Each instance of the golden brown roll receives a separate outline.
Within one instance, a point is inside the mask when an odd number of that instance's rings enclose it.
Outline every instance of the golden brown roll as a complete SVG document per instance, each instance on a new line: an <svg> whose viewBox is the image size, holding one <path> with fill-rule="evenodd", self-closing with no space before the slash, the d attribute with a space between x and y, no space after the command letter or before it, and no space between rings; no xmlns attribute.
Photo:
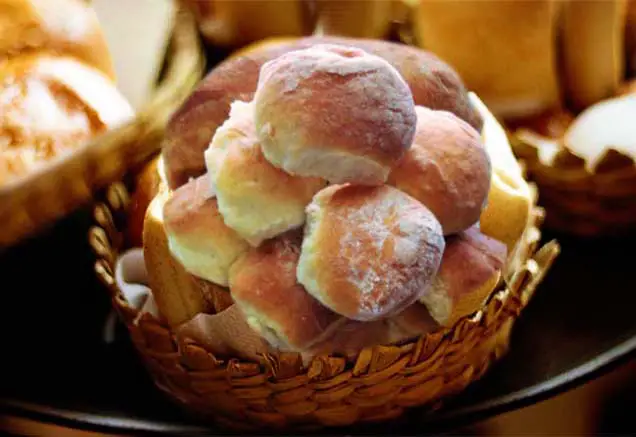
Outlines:
<svg viewBox="0 0 636 437"><path fill-rule="evenodd" d="M444 242L441 226L432 213L424 206L408 195L390 186L369 187L349 185L333 185L319 192L307 209L307 220L301 255L297 271L298 280L312 296L334 311L351 319L362 321L370 321L385 318L397 313L421 297L433 281L444 250Z"/></svg>
<svg viewBox="0 0 636 437"><path fill-rule="evenodd" d="M114 79L114 69L106 41L102 32L96 15L88 2L80 0L0 0L0 58L10 58L37 50L51 54L71 56L101 71L111 79Z"/></svg>
<svg viewBox="0 0 636 437"><path fill-rule="evenodd" d="M434 320L443 326L452 326L461 318L469 315L479 310L499 282L507 254L506 245L482 234L476 225L469 229L459 234L447 238L446 245L440 267L432 287L422 296L421 301L425 304Z"/></svg>
<svg viewBox="0 0 636 437"><path fill-rule="evenodd" d="M350 46L319 44L307 49L287 53L265 64L260 71L258 87L254 97L255 125L264 155L272 164L293 175L323 178L332 183L352 183L375 185L384 183L390 170L405 154L412 142L416 121L413 98L408 86L397 71L386 60Z"/></svg>
<svg viewBox="0 0 636 437"><path fill-rule="evenodd" d="M417 126L413 143L406 155L390 174L387 183L396 187L415 198L431 210L441 225L445 235L457 233L469 227L478 221L490 187L491 166L489 157L481 141L479 133L468 124L451 113L444 111L436 111L420 106L416 106Z"/></svg>
<svg viewBox="0 0 636 437"><path fill-rule="evenodd" d="M229 269L239 256L249 248L248 244L237 235L233 230L226 226L218 209L217 201L211 192L208 176L204 175L190 182L171 193L170 197L164 206L163 215L171 253L191 274L223 286L227 286Z"/></svg>
<svg viewBox="0 0 636 437"><path fill-rule="evenodd" d="M0 185L24 176L69 153L94 136L123 123L133 117L133 110L108 77L100 71L73 58L36 53L18 56L0 64Z"/></svg>
<svg viewBox="0 0 636 437"><path fill-rule="evenodd" d="M213 188L216 194L219 210L226 225L253 246L257 246L263 241L295 228L301 227L305 221L305 207L311 200L314 194L326 185L322 179L313 178L294 177L270 164L263 155L260 143L254 132L253 104L237 101L233 103L229 119L216 131L210 146L205 154L207 166Z"/></svg>
<svg viewBox="0 0 636 437"><path fill-rule="evenodd" d="M270 344L278 349L300 351L307 350L311 345L330 334L343 318L322 305L314 298L297 282L296 273L302 239L302 232L293 231L268 241L257 248L252 249L234 263L230 271L230 287L233 299L245 315L249 325L266 339Z"/></svg>
<svg viewBox="0 0 636 437"><path fill-rule="evenodd" d="M173 189L206 172L203 155L216 130L228 117L231 103L237 100L251 101L257 85L260 68L264 63L289 51L309 47L318 43L342 44L360 48L385 59L400 73L411 89L415 104L435 109L451 111L480 131L481 121L479 114L470 104L467 91L457 73L447 64L430 52L400 44L383 41L335 37L310 37L297 39L278 38L261 42L245 48L213 69L185 102L173 115L168 125L163 144L163 151L169 185Z"/></svg>
<svg viewBox="0 0 636 437"><path fill-rule="evenodd" d="M420 0L413 18L418 45L433 52L451 65L458 73L468 88L477 93L497 116L508 119L531 116L557 105L560 99L560 92L557 63L557 38L558 0L512 1L486 0L443 1L435 0Z"/></svg>

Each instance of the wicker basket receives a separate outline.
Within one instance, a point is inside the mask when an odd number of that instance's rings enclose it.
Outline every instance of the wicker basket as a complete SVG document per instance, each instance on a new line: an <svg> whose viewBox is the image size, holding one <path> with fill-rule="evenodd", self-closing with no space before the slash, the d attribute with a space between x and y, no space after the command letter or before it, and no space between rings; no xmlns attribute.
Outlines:
<svg viewBox="0 0 636 437"><path fill-rule="evenodd" d="M529 179L533 180L539 188L541 205L546 209L545 227L554 230L588 237L624 234L636 231L636 161L612 149L603 158L593 173L585 167L585 162L565 149L559 151L552 165L546 165L539 159L536 147L511 134L511 145L516 156L524 162Z"/></svg>
<svg viewBox="0 0 636 437"><path fill-rule="evenodd" d="M0 250L5 247L35 233L90 200L94 191L122 178L125 172L141 164L159 148L159 140L171 114L189 94L203 74L204 60L194 19L186 10L179 10L170 44L165 72L150 100L133 121L96 138L70 154L23 178L14 181L0 188Z"/></svg>
<svg viewBox="0 0 636 437"><path fill-rule="evenodd" d="M114 268L118 255L125 247L126 208L129 202L128 192L123 184L115 184L107 191L105 202L97 205L95 212L96 225L89 232L90 243L97 256L96 273L111 292L113 304L128 328L132 340L157 386L189 411L203 418L231 428L259 430L265 428L305 429L347 425L362 422L386 420L400 416L407 407L438 404L441 399L459 392L486 372L492 362L502 356L507 350L513 323L529 300L559 252L558 243L550 242L537 251L540 238L539 226L543 216L541 209L535 207L532 222L523 236L519 267L509 275L506 286L496 291L481 311L460 321L451 329L428 334L399 345L379 346L365 349L352 359L336 356L317 356L307 365L303 365L299 355L292 353L262 356L261 362L247 362L228 357L215 356L198 343L188 339L178 339L165 323L146 313L141 315L126 302L114 279Z"/></svg>

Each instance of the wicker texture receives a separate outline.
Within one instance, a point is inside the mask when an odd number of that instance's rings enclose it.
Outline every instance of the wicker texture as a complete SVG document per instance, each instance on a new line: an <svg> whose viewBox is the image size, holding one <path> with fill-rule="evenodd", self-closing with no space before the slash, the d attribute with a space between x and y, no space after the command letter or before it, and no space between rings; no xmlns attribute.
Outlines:
<svg viewBox="0 0 636 437"><path fill-rule="evenodd" d="M134 120L95 138L72 153L23 178L18 179L0 188L0 249L31 235L89 201L96 190L121 179L125 173L143 163L159 149L161 136L171 114L189 94L203 74L204 60L194 20L188 12L181 10L178 14L170 45L165 73L148 103L138 113Z"/></svg>
<svg viewBox="0 0 636 437"><path fill-rule="evenodd" d="M507 350L514 321L529 300L559 252L558 243L550 242L537 251L540 235L538 228L543 215L540 209L534 209L533 222L524 236L520 267L510 275L507 286L495 292L482 310L471 317L462 319L451 329L435 332L397 346L378 346L362 350L356 357L317 356L305 367L299 355L290 353L263 356L260 362L247 362L227 357L214 356L201 345L188 339L178 339L165 323L146 313L140 315L127 304L114 280L114 265L119 252L124 248L125 211L128 203L128 192L122 184L115 184L108 191L105 202L96 206L95 217L98 225L91 229L89 239L98 259L96 265L97 274L110 290L114 306L127 326L133 342L159 388L183 405L186 409L221 425L244 430L270 428L317 428L391 419L400 416L407 407L427 405L430 411L443 398L456 394L485 373L492 362L501 357Z"/></svg>
<svg viewBox="0 0 636 437"><path fill-rule="evenodd" d="M514 152L526 167L528 177L538 185L540 194L540 202L546 211L545 228L583 236L617 235L636 231L636 161L614 150L609 150L597 167L593 174L585 168L585 162L564 149L559 152L553 166L546 165L539 160L537 150L534 146L527 144L512 136L511 141Z"/></svg>

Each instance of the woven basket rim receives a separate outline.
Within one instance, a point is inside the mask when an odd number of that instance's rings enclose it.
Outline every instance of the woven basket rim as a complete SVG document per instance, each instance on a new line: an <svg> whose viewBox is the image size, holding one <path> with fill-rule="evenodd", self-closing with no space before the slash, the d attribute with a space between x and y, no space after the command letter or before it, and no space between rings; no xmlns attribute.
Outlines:
<svg viewBox="0 0 636 437"><path fill-rule="evenodd" d="M517 264L502 283L493 289L479 310L458 320L452 327L443 327L432 332L405 340L401 344L417 341L419 337L426 338L447 334L463 324L472 321L479 321L483 315L484 311L494 300L498 300L503 304L509 296L510 285L516 282L528 262L534 265L530 268L541 270L541 278L545 275L560 252L560 246L556 240L551 240L538 249L541 238L541 226L545 216L542 208L536 205L536 197L533 198L530 220L520 240L517 250L521 254L521 261L511 259L502 271L511 269L511 263ZM129 199L129 193L124 183L120 182L110 186L109 190L105 196L107 202L97 203L94 209L94 214L96 225L89 230L89 243L97 259L95 266L96 273L103 284L107 286L114 304L131 314L139 315L138 311L128 305L119 288L108 272L109 267L113 270L116 260L113 256L118 257L123 250L132 249L124 246L124 237L116 238L112 247L110 247L109 236L126 231L117 229L113 216L114 210L121 209L120 213L124 213ZM357 355L381 346L392 347L396 345L383 345L379 344L361 349ZM541 266L535 260L536 255L543 261Z"/></svg>

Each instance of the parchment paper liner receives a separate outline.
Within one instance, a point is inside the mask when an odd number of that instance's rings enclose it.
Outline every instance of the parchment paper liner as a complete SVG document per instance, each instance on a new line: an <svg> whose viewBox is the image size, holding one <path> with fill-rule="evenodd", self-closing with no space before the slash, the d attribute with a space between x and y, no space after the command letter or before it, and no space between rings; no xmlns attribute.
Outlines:
<svg viewBox="0 0 636 437"><path fill-rule="evenodd" d="M439 401L459 392L486 372L492 362L501 357L507 350L514 321L528 302L559 252L559 245L553 240L537 250L540 236L539 227L543 216L541 208L534 208L532 219L523 237L516 261L519 267L510 273L508 283L493 294L480 312L459 321L453 328L436 331L397 345L382 345L366 348L353 357L330 355L317 356L304 366L299 354L267 351L252 359L213 353L211 343L172 331L160 318L134 308L123 295L114 275L118 254L122 251L128 193L123 184L114 184L108 191L105 202L97 205L95 211L97 224L89 233L90 243L97 256L96 273L111 292L114 307L128 328L133 342L158 387L189 411L223 426L244 430L261 430L265 428L304 429L348 425L360 422L386 420L400 416L406 407L426 405L425 412L439 408Z"/></svg>
<svg viewBox="0 0 636 437"><path fill-rule="evenodd" d="M545 228L585 236L615 235L636 231L636 162L631 158L610 148L594 169L588 169L585 161L564 148L560 148L551 166L539 160L539 151L535 146L523 141L514 133L510 133L510 142L515 154L525 165L528 178L538 185L540 196L540 202L546 211Z"/></svg>

